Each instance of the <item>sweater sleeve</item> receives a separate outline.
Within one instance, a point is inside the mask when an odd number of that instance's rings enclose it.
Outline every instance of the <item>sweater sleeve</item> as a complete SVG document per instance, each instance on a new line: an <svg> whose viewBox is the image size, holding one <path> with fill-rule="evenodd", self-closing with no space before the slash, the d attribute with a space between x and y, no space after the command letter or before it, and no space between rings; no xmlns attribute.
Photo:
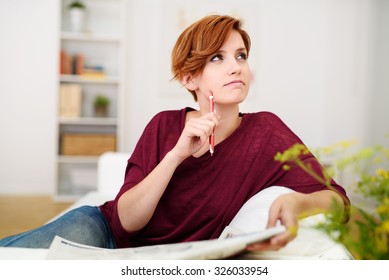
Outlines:
<svg viewBox="0 0 389 280"><path fill-rule="evenodd" d="M336 182L333 178L329 178L329 186L325 184L324 169L322 165L319 161L305 145L301 139L278 117L272 113L273 130L269 140L268 150L271 151L273 159L275 155L279 152L281 153L290 148L295 144L301 144L309 151L305 155L304 153L300 154L299 158L303 164L311 169L321 180L314 177L295 163L293 162L286 162L291 167L287 170L283 170L283 163L276 162L276 164L279 174L276 184L282 186L288 187L296 191L304 193L309 193L322 190L330 189L340 194L344 200L346 207L350 202L347 197L345 189Z"/></svg>

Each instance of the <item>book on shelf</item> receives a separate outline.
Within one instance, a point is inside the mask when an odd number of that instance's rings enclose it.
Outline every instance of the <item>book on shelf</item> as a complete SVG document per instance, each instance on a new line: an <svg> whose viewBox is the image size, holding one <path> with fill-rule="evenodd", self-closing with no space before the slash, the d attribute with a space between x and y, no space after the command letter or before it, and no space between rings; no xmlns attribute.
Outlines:
<svg viewBox="0 0 389 280"><path fill-rule="evenodd" d="M76 75L82 75L84 70L84 56L81 54L79 53L75 55L74 59L75 63L73 71Z"/></svg>
<svg viewBox="0 0 389 280"><path fill-rule="evenodd" d="M80 77L84 79L105 79L106 77L103 67L99 65L85 65L83 69L83 72Z"/></svg>
<svg viewBox="0 0 389 280"><path fill-rule="evenodd" d="M78 53L70 55L66 51L62 49L60 52L60 74L67 75L80 75L83 73L84 65L84 56L82 53Z"/></svg>
<svg viewBox="0 0 389 280"><path fill-rule="evenodd" d="M80 77L81 79L90 80L104 80L106 77L105 73L83 73Z"/></svg>
<svg viewBox="0 0 389 280"><path fill-rule="evenodd" d="M72 63L71 62L71 58L65 51L61 49L60 54L60 74L71 74L71 67Z"/></svg>
<svg viewBox="0 0 389 280"><path fill-rule="evenodd" d="M65 50L61 49L60 54L60 75L77 75L84 79L105 79L105 74L104 67L100 65L87 65L85 62L85 56L81 53L68 54Z"/></svg>
<svg viewBox="0 0 389 280"><path fill-rule="evenodd" d="M59 116L66 118L76 118L81 116L81 109L82 95L81 86L77 84L61 84L59 94Z"/></svg>

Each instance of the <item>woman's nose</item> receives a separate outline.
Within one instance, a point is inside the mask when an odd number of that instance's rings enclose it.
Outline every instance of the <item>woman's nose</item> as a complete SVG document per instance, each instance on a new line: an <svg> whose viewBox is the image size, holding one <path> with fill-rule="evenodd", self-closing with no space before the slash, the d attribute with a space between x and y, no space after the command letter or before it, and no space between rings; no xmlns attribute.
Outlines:
<svg viewBox="0 0 389 280"><path fill-rule="evenodd" d="M231 59L229 63L229 73L230 75L239 74L241 70L241 66L239 62L234 58L235 59Z"/></svg>

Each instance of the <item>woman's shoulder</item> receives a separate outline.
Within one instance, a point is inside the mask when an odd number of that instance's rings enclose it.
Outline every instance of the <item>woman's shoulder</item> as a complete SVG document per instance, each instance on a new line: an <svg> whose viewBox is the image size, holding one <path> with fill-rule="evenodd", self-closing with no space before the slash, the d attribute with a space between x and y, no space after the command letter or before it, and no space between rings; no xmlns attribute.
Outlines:
<svg viewBox="0 0 389 280"><path fill-rule="evenodd" d="M157 130L159 131L160 129L169 128L172 132L175 128L179 130L180 130L185 119L185 115L187 110L187 108L182 108L184 109L170 110L164 110L157 113L151 118L146 127L145 130Z"/></svg>
<svg viewBox="0 0 389 280"><path fill-rule="evenodd" d="M279 116L273 112L267 111L258 111L260 112L243 113L243 118L257 122L259 121L260 123L264 124L268 124L283 123L283 122Z"/></svg>
<svg viewBox="0 0 389 280"><path fill-rule="evenodd" d="M164 110L159 112L154 115L153 119L157 119L172 118L179 116L181 113L182 115L182 111L186 109L178 109L176 110Z"/></svg>
<svg viewBox="0 0 389 280"><path fill-rule="evenodd" d="M268 111L258 111L260 112L247 113L243 114L243 119L248 129L256 128L257 133L266 133L264 132L270 133L273 135L288 133L293 132L290 128L276 113Z"/></svg>
<svg viewBox="0 0 389 280"><path fill-rule="evenodd" d="M155 123L168 121L173 120L176 122L177 120L181 118L182 115L185 115L185 110L187 109L183 108L185 109L169 110L164 110L157 113L151 118L150 123Z"/></svg>
<svg viewBox="0 0 389 280"><path fill-rule="evenodd" d="M301 140L294 132L276 113L268 111L262 111L258 112L252 113L247 114L247 118L251 120L249 127L253 128L254 126L260 134L266 132L268 132L270 139L275 139L276 143L280 138L286 143L297 142L301 142Z"/></svg>

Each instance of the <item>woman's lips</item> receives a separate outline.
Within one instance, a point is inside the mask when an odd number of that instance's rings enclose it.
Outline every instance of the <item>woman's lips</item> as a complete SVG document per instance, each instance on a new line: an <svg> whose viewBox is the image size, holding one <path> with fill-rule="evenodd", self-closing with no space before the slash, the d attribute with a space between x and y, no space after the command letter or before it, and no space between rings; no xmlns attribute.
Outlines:
<svg viewBox="0 0 389 280"><path fill-rule="evenodd" d="M226 86L242 86L246 84L241 80L234 80L226 84L224 85Z"/></svg>

